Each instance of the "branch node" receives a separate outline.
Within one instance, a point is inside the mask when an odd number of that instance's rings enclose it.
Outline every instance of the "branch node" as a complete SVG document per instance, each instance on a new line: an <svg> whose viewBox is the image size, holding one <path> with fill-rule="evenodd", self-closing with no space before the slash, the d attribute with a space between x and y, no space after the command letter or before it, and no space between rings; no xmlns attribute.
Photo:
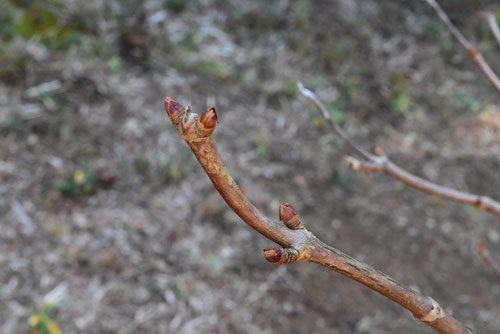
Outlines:
<svg viewBox="0 0 500 334"><path fill-rule="evenodd" d="M355 171L357 171L365 173L372 173L383 172L384 170L384 161L385 161L384 157L381 157L380 161L378 161L374 163L361 161L355 158L350 156L345 156L344 159L350 168L354 170Z"/></svg>
<svg viewBox="0 0 500 334"><path fill-rule="evenodd" d="M484 210L486 205L485 204L488 200L489 199L485 196L481 196L479 197L478 197L475 203L475 206L482 210Z"/></svg>
<svg viewBox="0 0 500 334"><path fill-rule="evenodd" d="M360 169L360 165L361 165L360 161L350 156L345 156L344 159L350 168L354 170L355 171L359 171Z"/></svg>
<svg viewBox="0 0 500 334"><path fill-rule="evenodd" d="M280 205L279 212L279 219L289 228L295 230L304 228L300 217L293 208L293 207L287 203L284 205Z"/></svg>
<svg viewBox="0 0 500 334"><path fill-rule="evenodd" d="M440 305L433 299L430 297L428 297L431 304L431 310L424 316L416 319L419 321L425 324L433 323L434 321L438 319L446 316L446 312L444 312Z"/></svg>
<svg viewBox="0 0 500 334"><path fill-rule="evenodd" d="M380 146L376 145L375 144L372 148L372 152L376 155L380 157L386 157L386 155L384 151Z"/></svg>
<svg viewBox="0 0 500 334"><path fill-rule="evenodd" d="M476 242L477 251L480 253L484 253L486 249L486 247L483 241L479 239Z"/></svg>
<svg viewBox="0 0 500 334"><path fill-rule="evenodd" d="M296 261L299 257L299 251L293 248L286 248L276 247L274 248L263 249L266 260L272 263L279 264L288 264Z"/></svg>
<svg viewBox="0 0 500 334"><path fill-rule="evenodd" d="M477 51L476 47L471 45L468 49L469 55L472 59L475 59L477 55Z"/></svg>

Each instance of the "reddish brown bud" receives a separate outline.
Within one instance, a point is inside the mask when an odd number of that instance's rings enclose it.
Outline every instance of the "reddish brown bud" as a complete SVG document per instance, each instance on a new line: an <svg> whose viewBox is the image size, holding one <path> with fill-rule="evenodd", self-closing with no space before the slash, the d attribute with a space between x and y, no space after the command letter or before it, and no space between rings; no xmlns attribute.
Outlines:
<svg viewBox="0 0 500 334"><path fill-rule="evenodd" d="M272 263L278 263L281 259L283 255L283 251L282 248L278 247L274 247L276 248L263 249L266 260Z"/></svg>
<svg viewBox="0 0 500 334"><path fill-rule="evenodd" d="M299 216L293 208L287 203L284 205L280 205L279 216L280 220L283 221L286 226L292 229L298 229L303 228L300 217Z"/></svg>
<svg viewBox="0 0 500 334"><path fill-rule="evenodd" d="M484 209L485 208L485 204L483 198L485 197L478 197L475 202L474 205L480 209Z"/></svg>
<svg viewBox="0 0 500 334"><path fill-rule="evenodd" d="M299 256L299 252L295 249L291 248L286 248L276 247L274 248L264 249L264 255L267 260L272 263L279 264L288 264L298 260Z"/></svg>
<svg viewBox="0 0 500 334"><path fill-rule="evenodd" d="M478 239L476 242L477 249L479 253L484 253L486 248L485 244L480 240Z"/></svg>
<svg viewBox="0 0 500 334"><path fill-rule="evenodd" d="M477 54L477 50L474 46L470 46L468 50L469 54L472 59L475 59Z"/></svg>
<svg viewBox="0 0 500 334"><path fill-rule="evenodd" d="M184 108L176 101L169 97L166 97L165 100L165 109L167 113L171 116L176 113L181 112Z"/></svg>
<svg viewBox="0 0 500 334"><path fill-rule="evenodd" d="M279 214L279 219L284 222L290 221L293 217L297 215L296 211L293 209L294 208L287 203L284 205L280 205Z"/></svg>
<svg viewBox="0 0 500 334"><path fill-rule="evenodd" d="M214 128L218 119L217 116L216 112L216 108L214 105L213 107L209 108L204 112L200 115L199 122L206 128Z"/></svg>

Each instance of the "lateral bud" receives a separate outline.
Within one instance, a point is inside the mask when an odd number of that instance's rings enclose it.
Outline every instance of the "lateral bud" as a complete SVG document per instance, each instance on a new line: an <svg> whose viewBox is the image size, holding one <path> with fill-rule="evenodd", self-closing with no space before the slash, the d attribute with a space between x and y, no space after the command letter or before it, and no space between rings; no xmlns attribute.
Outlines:
<svg viewBox="0 0 500 334"><path fill-rule="evenodd" d="M214 130L218 119L216 112L216 107L214 106L209 108L201 114L196 123L196 130L197 134L201 137L209 137Z"/></svg>
<svg viewBox="0 0 500 334"><path fill-rule="evenodd" d="M300 217L293 208L287 203L284 205L280 205L279 212L279 218L288 228L293 229L303 229L304 227L301 221Z"/></svg>
<svg viewBox="0 0 500 334"><path fill-rule="evenodd" d="M442 318L446 316L446 314L440 305L433 299L429 297L427 297L429 301L430 307L430 309L428 313L422 317L416 319L419 321L425 324L431 323L435 321L440 318Z"/></svg>
<svg viewBox="0 0 500 334"><path fill-rule="evenodd" d="M201 115L199 119L200 123L202 123L205 128L211 128L215 127L217 120L218 120L216 112L216 107L214 106L210 108L209 108L204 112Z"/></svg>
<svg viewBox="0 0 500 334"><path fill-rule="evenodd" d="M279 264L288 264L293 262L297 260L299 255L298 251L292 248L286 248L277 247L273 248L263 249L266 260L272 263Z"/></svg>

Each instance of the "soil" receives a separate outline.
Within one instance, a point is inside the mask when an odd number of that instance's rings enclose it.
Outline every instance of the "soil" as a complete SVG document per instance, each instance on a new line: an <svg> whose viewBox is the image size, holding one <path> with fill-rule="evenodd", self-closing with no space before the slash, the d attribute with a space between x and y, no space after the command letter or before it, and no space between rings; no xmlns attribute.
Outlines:
<svg viewBox="0 0 500 334"><path fill-rule="evenodd" d="M500 217L416 191L385 175L361 175L347 168L342 158L349 153L311 104L298 94L295 83L300 80L329 106L347 133L364 147L379 144L396 163L416 174L443 185L500 199L500 97L425 1L236 1L220 0L162 1L74 0L55 7L39 1L64 24L77 24L80 42L57 48L48 47L41 39L15 36L0 50L0 333L25 333L29 330L28 318L50 302L59 305L50 315L64 333L433 333L431 329L415 321L410 312L357 283L317 265L303 262L278 266L265 261L261 249L275 246L243 223L220 198L163 111L163 98L168 95L197 112L216 104L219 120L214 138L231 174L252 202L267 216L277 219L279 203L289 202L299 212L307 228L331 245L375 267L405 285L433 298L477 333L500 333L500 279L481 259L476 250L476 239L484 240L493 259L500 259ZM500 50L486 24L476 14L481 10L492 10L496 1L441 1L454 23L475 43L494 69L500 70Z"/></svg>

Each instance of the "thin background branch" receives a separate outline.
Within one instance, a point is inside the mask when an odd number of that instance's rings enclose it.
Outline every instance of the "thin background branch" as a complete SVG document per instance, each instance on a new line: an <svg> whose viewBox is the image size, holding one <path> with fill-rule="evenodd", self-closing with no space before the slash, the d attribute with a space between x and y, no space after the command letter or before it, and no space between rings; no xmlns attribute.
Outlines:
<svg viewBox="0 0 500 334"><path fill-rule="evenodd" d="M405 170L397 165L389 159L380 147L374 145L374 151L375 155L369 153L354 142L346 135L340 127L330 116L326 108L316 96L313 92L307 89L300 82L297 84L301 94L308 98L313 102L327 122L332 126L334 130L350 147L354 148L354 152L359 154L365 158L365 162L349 156L345 158L350 167L355 170L367 173L383 172L395 178L412 187L427 193L451 200L471 205L494 214L500 217L500 202L486 196L478 195L457 190L453 188L442 186L419 177Z"/></svg>
<svg viewBox="0 0 500 334"><path fill-rule="evenodd" d="M482 13L484 14L486 19L495 38L498 43L499 47L500 45L500 28L495 14L490 12L486 12L488 13Z"/></svg>
<svg viewBox="0 0 500 334"><path fill-rule="evenodd" d="M493 271L496 275L500 277L500 267L491 257L489 251L486 246L484 242L482 240L478 239L476 242L476 246L478 253L483 260Z"/></svg>
<svg viewBox="0 0 500 334"><path fill-rule="evenodd" d="M424 0L435 10L441 20L450 31L465 49L468 51L471 58L476 64L494 87L500 92L500 80L496 74L475 46L473 46L451 21L448 16L445 12L439 5L436 0Z"/></svg>

